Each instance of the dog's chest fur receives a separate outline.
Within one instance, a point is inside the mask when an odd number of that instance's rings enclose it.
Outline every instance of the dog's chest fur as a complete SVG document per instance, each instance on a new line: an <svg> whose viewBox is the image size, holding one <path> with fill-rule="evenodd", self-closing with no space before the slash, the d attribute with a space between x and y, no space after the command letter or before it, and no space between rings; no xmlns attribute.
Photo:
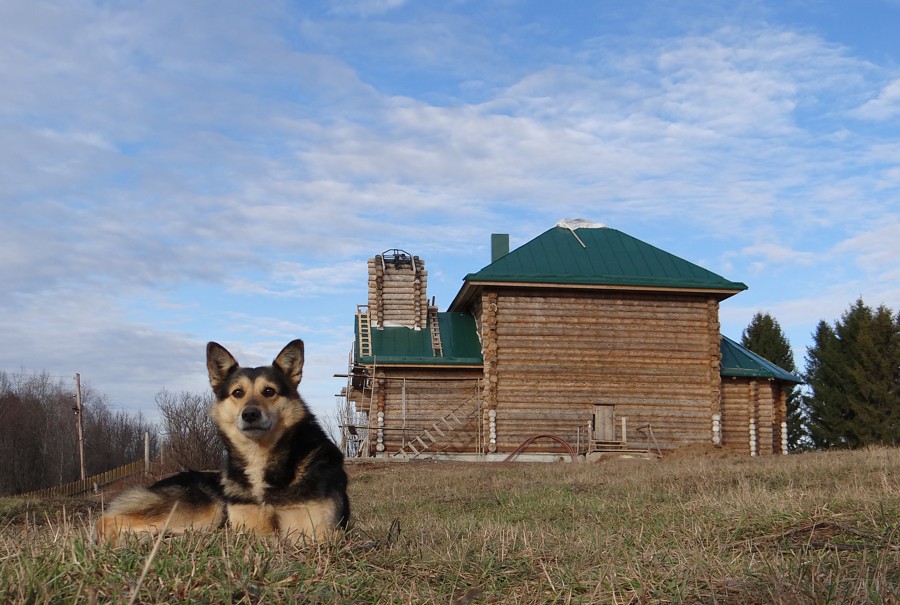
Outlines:
<svg viewBox="0 0 900 605"><path fill-rule="evenodd" d="M270 486L266 481L266 466L269 461L268 457L265 452L256 447L254 451L250 451L247 457L246 464L243 470L249 485L248 491L254 501L260 503L264 502L266 491Z"/></svg>
<svg viewBox="0 0 900 605"><path fill-rule="evenodd" d="M309 457L316 452L303 447L298 441L302 442L302 437L298 430L302 427L296 426L288 430L279 441L271 447L265 448L253 443L245 443L238 445L226 439L228 454L228 464L222 480L226 495L237 501L263 503L278 500L288 492L296 492L298 479L303 477L309 461Z"/></svg>

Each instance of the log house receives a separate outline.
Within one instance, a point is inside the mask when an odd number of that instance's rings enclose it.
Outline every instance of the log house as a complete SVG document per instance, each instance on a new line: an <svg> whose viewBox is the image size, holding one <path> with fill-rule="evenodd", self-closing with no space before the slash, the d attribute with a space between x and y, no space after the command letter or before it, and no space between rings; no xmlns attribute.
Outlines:
<svg viewBox="0 0 900 605"><path fill-rule="evenodd" d="M396 249L370 259L368 304L359 306L346 397L367 419L356 456L503 460L529 439L539 435L554 437L534 441L528 451L533 458L556 459L566 454L563 440L583 453L639 450L665 452L690 444L707 443L747 456L786 453L785 394L799 379L720 335L718 312L720 302L746 289L743 283L731 281L616 230L582 221L563 222L511 252L507 235L492 235L492 263L464 278L464 284L445 313L427 302L425 261Z"/></svg>

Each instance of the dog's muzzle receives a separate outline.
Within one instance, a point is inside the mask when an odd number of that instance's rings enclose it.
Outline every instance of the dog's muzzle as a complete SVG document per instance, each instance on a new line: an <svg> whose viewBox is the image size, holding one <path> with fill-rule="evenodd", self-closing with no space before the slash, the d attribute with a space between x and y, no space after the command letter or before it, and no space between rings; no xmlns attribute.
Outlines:
<svg viewBox="0 0 900 605"><path fill-rule="evenodd" d="M259 435L268 431L272 425L272 419L267 415L258 407L254 405L247 405L241 412L237 421L237 426L240 431L246 435L250 436Z"/></svg>

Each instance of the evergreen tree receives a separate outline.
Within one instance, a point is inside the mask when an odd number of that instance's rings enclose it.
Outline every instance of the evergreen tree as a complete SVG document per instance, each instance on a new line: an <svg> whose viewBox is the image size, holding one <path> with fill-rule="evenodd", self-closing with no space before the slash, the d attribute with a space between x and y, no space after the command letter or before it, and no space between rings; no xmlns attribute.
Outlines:
<svg viewBox="0 0 900 605"><path fill-rule="evenodd" d="M814 345L808 349L806 374L810 391L803 401L809 420L809 431L812 442L817 448L856 448L876 444L900 445L900 318L883 305L873 310L860 300L856 301L832 327L822 320L814 333Z"/></svg>
<svg viewBox="0 0 900 605"><path fill-rule="evenodd" d="M827 448L845 446L840 437L846 433L851 419L849 407L840 387L843 380L842 374L840 344L834 329L822 319L818 324L813 336L813 345L807 349L806 370L805 376L811 393L803 397L803 405L809 421L808 430L813 445L818 448Z"/></svg>
<svg viewBox="0 0 900 605"><path fill-rule="evenodd" d="M790 373L796 373L796 368L792 350L789 342L784 334L780 325L770 314L757 312L742 333L741 345L768 360ZM785 385L786 391L787 427L788 431L787 438L789 451L796 451L801 448L806 434L800 407L800 390L798 386Z"/></svg>

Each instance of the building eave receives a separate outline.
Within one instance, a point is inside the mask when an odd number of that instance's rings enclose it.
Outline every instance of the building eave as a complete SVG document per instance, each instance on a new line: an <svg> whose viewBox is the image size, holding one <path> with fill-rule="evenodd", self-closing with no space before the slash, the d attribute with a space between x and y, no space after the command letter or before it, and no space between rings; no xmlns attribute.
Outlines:
<svg viewBox="0 0 900 605"><path fill-rule="evenodd" d="M564 283L547 281L543 282L524 281L472 280L465 283L449 307L448 311L459 311L466 308L479 290L484 287L550 289L582 290L654 293L701 294L714 296L717 300L722 301L743 291L743 289L708 288L679 286L663 286L632 284L598 283Z"/></svg>

